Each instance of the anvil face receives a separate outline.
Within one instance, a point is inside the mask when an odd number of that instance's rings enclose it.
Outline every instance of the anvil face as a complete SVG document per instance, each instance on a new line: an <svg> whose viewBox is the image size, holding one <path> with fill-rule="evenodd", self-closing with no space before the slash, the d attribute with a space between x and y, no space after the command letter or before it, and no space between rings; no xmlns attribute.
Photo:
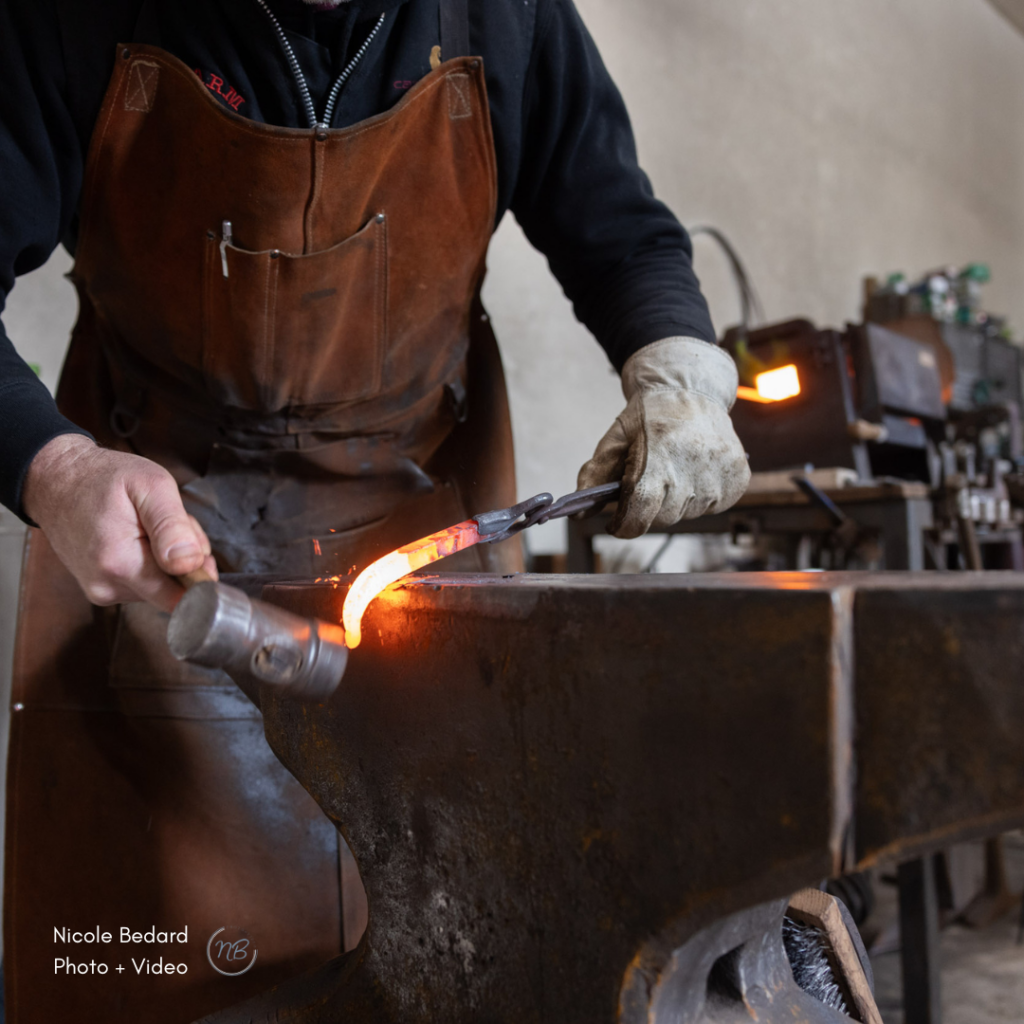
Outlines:
<svg viewBox="0 0 1024 1024"><path fill-rule="evenodd" d="M359 950L321 975L273 997L304 1021L634 1023L682 1018L654 1011L671 1005L673 953L714 922L819 882L855 862L852 836L864 814L869 842L862 856L893 846L922 845L994 821L1024 823L1024 696L1017 682L1024 625L1024 581L1018 576L731 574L727 576L430 577L386 593L371 605L343 683L328 705L303 706L262 693L265 731L272 748L344 834L358 862L369 900L369 927ZM893 788L937 768L894 733L874 725L890 699L898 702L904 734L926 715L931 744L954 728L1006 738L992 756L1006 758L994 780L991 758L944 766L956 806L923 795L911 812ZM345 591L329 585L283 584L266 587L263 597L304 615L338 621ZM980 601L1008 658L971 664L972 639L959 633L958 612ZM974 698L956 702L957 723L934 712L943 688L967 689ZM853 729L858 716L871 727L865 764L859 764ZM869 657L887 643L898 645L897 679L885 658Z"/></svg>

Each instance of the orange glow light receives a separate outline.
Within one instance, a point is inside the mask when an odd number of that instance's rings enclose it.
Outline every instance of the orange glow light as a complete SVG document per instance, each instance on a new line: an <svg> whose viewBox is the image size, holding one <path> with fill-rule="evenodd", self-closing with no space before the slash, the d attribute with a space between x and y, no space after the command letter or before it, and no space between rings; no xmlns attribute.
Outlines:
<svg viewBox="0 0 1024 1024"><path fill-rule="evenodd" d="M390 585L412 572L442 558L475 545L480 539L476 521L469 520L414 542L386 555L369 566L357 577L345 599L342 616L345 629L347 646L352 649L361 643L361 622L364 612L373 599Z"/></svg>
<svg viewBox="0 0 1024 1024"><path fill-rule="evenodd" d="M759 374L755 379L756 390L761 398L770 401L780 401L799 395L802 391L797 367L791 364Z"/></svg>
<svg viewBox="0 0 1024 1024"><path fill-rule="evenodd" d="M797 396L802 392L798 369L795 365L790 364L785 366L758 374L755 379L756 387L738 386L737 397L744 400L765 404L770 404Z"/></svg>
<svg viewBox="0 0 1024 1024"><path fill-rule="evenodd" d="M774 400L762 397L756 389L751 387L740 385L737 390L737 397L743 400L755 402L763 404L773 404Z"/></svg>

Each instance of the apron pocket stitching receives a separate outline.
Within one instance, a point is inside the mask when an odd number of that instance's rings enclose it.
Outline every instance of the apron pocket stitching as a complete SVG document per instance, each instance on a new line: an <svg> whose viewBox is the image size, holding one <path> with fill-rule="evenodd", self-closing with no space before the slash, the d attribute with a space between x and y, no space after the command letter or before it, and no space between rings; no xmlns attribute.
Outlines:
<svg viewBox="0 0 1024 1024"><path fill-rule="evenodd" d="M222 275L217 237L208 237L204 272L206 277L202 364L208 390L218 401L241 408L273 412L303 406L336 406L364 400L379 393L385 374L389 320L389 254L387 222L376 212L357 233L323 251L293 254L274 249L252 250L227 245L231 266L230 278Z"/></svg>
<svg viewBox="0 0 1024 1024"><path fill-rule="evenodd" d="M263 379L269 383L265 398L271 399L270 388L272 387L276 338L276 306L279 257L275 258L273 254L267 258L264 291L264 322Z"/></svg>
<svg viewBox="0 0 1024 1024"><path fill-rule="evenodd" d="M468 119L473 117L473 109L470 90L470 76L465 73L452 73L447 76L447 94L449 119L452 121Z"/></svg>
<svg viewBox="0 0 1024 1024"><path fill-rule="evenodd" d="M377 320L377 350L380 355L377 370L377 385L382 386L383 370L387 348L388 278L388 222L386 217L379 224L379 235L376 288L377 292L376 314Z"/></svg>

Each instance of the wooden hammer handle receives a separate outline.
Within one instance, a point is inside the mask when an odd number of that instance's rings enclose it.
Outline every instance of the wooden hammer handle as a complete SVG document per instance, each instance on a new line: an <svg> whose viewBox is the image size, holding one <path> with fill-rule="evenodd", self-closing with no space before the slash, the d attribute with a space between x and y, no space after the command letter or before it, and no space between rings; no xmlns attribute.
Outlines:
<svg viewBox="0 0 1024 1024"><path fill-rule="evenodd" d="M176 577L178 581L187 590L200 583L207 582L215 582L213 578L205 570L200 568L189 573Z"/></svg>

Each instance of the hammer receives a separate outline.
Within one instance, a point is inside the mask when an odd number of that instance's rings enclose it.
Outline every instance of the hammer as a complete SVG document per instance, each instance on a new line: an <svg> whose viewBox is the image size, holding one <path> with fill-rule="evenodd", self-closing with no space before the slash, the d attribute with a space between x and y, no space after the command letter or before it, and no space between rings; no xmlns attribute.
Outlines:
<svg viewBox="0 0 1024 1024"><path fill-rule="evenodd" d="M168 624L168 644L175 658L210 668L222 669L233 677L249 677L278 688L280 692L302 701L321 704L337 689L346 668L348 656L344 628L315 619L307 619L248 596L242 590L214 580L202 569L178 578L187 591L175 609Z"/></svg>

